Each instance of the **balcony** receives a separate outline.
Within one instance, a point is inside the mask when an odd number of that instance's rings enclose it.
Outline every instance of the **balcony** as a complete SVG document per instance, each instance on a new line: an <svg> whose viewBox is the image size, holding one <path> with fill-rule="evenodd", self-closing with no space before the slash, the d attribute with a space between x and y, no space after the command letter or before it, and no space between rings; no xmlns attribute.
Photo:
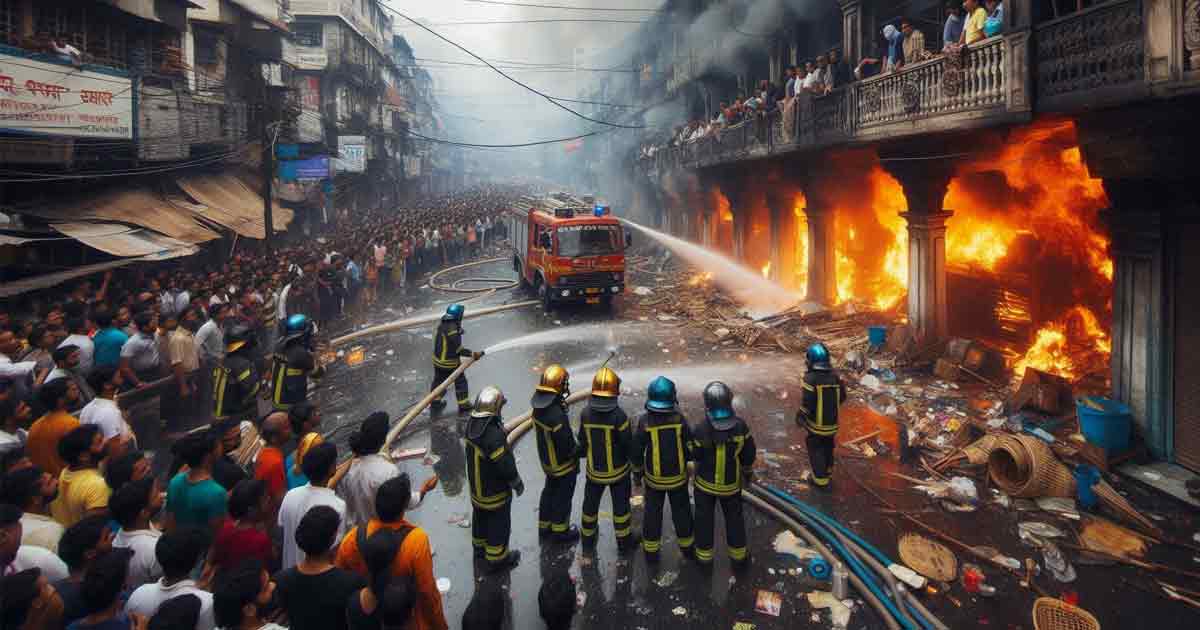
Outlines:
<svg viewBox="0 0 1200 630"><path fill-rule="evenodd" d="M982 40L959 56L944 55L905 67L900 71L855 82L824 96L794 98L795 105L769 118L760 118L692 143L658 150L654 155L651 174L674 168L694 169L788 153L802 153L838 145L849 145L1016 124L1031 120L1035 113L1080 114L1200 92L1200 0L1112 0L1074 13Z"/></svg>

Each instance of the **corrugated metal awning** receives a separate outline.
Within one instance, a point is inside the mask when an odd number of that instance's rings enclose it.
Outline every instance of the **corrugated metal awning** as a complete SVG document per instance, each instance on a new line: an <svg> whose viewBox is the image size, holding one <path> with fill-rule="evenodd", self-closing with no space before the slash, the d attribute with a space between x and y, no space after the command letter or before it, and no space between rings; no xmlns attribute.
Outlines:
<svg viewBox="0 0 1200 630"><path fill-rule="evenodd" d="M106 222L113 221L148 228L183 242L195 244L219 238L219 234L198 222L194 214L188 210L174 206L168 201L150 190L141 188L126 188L104 191L84 199L73 199L59 203L21 211L54 222L73 222L83 219L100 220Z"/></svg>
<svg viewBox="0 0 1200 630"><path fill-rule="evenodd" d="M263 216L263 199L233 174L221 174L180 176L176 180L181 189L201 206L187 204L197 214L235 231L239 234L248 238L263 239L265 235ZM286 231L294 216L294 212L274 202L273 207L273 227L276 232Z"/></svg>
<svg viewBox="0 0 1200 630"><path fill-rule="evenodd" d="M50 224L58 231L98 250L120 257L139 257L144 260L161 260L194 254L199 250L193 245L145 229L131 227L116 223L57 222Z"/></svg>

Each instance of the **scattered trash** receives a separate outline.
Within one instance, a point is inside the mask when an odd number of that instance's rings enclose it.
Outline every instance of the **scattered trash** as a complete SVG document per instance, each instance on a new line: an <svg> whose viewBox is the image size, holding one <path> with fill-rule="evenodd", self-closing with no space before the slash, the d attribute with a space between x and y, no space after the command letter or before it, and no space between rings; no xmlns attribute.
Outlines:
<svg viewBox="0 0 1200 630"><path fill-rule="evenodd" d="M851 614L851 609L844 604L830 593L825 591L815 591L807 594L809 605L816 609L829 609L832 619L832 624L834 628L845 628L848 626ZM819 617L813 620L819 623Z"/></svg>
<svg viewBox="0 0 1200 630"><path fill-rule="evenodd" d="M882 388L882 384L879 378L869 374L864 376L860 380L860 385L865 388L877 391Z"/></svg>
<svg viewBox="0 0 1200 630"><path fill-rule="evenodd" d="M803 562L817 553L808 547L802 540L789 530L785 530L776 536L773 543L774 550L778 553L791 556L802 562Z"/></svg>
<svg viewBox="0 0 1200 630"><path fill-rule="evenodd" d="M1082 526L1079 535L1080 545L1085 548L1103 552L1109 555L1138 558L1143 557L1148 547L1148 540L1140 534L1106 519L1088 516Z"/></svg>
<svg viewBox="0 0 1200 630"><path fill-rule="evenodd" d="M978 593L985 581L985 577L981 569L977 566L973 564L967 563L962 566L962 572L961 581L965 590L970 593Z"/></svg>
<svg viewBox="0 0 1200 630"><path fill-rule="evenodd" d="M730 329L722 327L714 330L713 332L715 336L719 339L723 339L732 333L731 332Z"/></svg>
<svg viewBox="0 0 1200 630"><path fill-rule="evenodd" d="M781 613L782 603L782 596L778 593L772 591L762 590L757 591L755 610L756 611L778 617Z"/></svg>
<svg viewBox="0 0 1200 630"><path fill-rule="evenodd" d="M742 621L738 621L733 624L733 630L755 630L755 624L748 622Z"/></svg>
<svg viewBox="0 0 1200 630"><path fill-rule="evenodd" d="M1034 500L1037 507L1045 511L1074 520L1080 520L1080 515L1075 505L1075 501L1070 498L1052 497L1040 497Z"/></svg>
<svg viewBox="0 0 1200 630"><path fill-rule="evenodd" d="M1140 474L1145 478L1152 481L1159 481L1164 477L1160 474L1152 471L1144 470Z"/></svg>
<svg viewBox="0 0 1200 630"><path fill-rule="evenodd" d="M351 367L359 365L365 360L365 347L361 346L353 346L345 356L346 364Z"/></svg>
<svg viewBox="0 0 1200 630"><path fill-rule="evenodd" d="M927 579L908 567L894 563L887 566L889 571L897 578L912 588L917 589L924 588L927 583Z"/></svg>
<svg viewBox="0 0 1200 630"><path fill-rule="evenodd" d="M899 538L898 548L900 559L908 567L929 579L941 582L948 582L954 580L958 571L958 565L957 558L951 550L942 544L915 533L906 533Z"/></svg>
<svg viewBox="0 0 1200 630"><path fill-rule="evenodd" d="M640 296L649 296L653 294L653 290L648 287L642 286L636 286L633 291L634 294Z"/></svg>
<svg viewBox="0 0 1200 630"><path fill-rule="evenodd" d="M666 314L659 314L655 317L658 321L663 322L677 321L679 318L675 316Z"/></svg>
<svg viewBox="0 0 1200 630"><path fill-rule="evenodd" d="M680 573L673 571L667 571L654 580L654 583L661 588L666 588L674 584Z"/></svg>
<svg viewBox="0 0 1200 630"><path fill-rule="evenodd" d="M450 591L451 587L451 583L450 579L446 578L438 578L436 581L436 585L439 592L444 595Z"/></svg>
<svg viewBox="0 0 1200 630"><path fill-rule="evenodd" d="M687 609L682 606L678 606L672 609L672 613L677 616L683 616L687 614Z"/></svg>
<svg viewBox="0 0 1200 630"><path fill-rule="evenodd" d="M634 495L630 497L630 505L634 507L638 507L644 504L644 495Z"/></svg>
<svg viewBox="0 0 1200 630"><path fill-rule="evenodd" d="M1061 538L1066 536L1065 532L1054 526L1046 523L1034 521L1018 522L1018 531L1022 538L1027 534L1032 534L1040 538Z"/></svg>
<svg viewBox="0 0 1200 630"><path fill-rule="evenodd" d="M1042 549L1043 560L1048 570L1055 580L1065 583L1073 582L1077 576L1076 571L1057 546L1051 542L1045 540Z"/></svg>

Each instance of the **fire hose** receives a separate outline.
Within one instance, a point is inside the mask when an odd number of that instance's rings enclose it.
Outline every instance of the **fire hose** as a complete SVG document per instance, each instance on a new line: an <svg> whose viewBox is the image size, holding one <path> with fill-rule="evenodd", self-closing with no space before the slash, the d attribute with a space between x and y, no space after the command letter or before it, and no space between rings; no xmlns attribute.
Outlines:
<svg viewBox="0 0 1200 630"><path fill-rule="evenodd" d="M430 315L414 317L376 325L330 340L329 346L339 346L366 337L373 335L403 330L439 321L443 315L438 313ZM462 319L470 319L513 309L536 305L541 305L539 300L527 300L521 302L485 308L467 312Z"/></svg>
<svg viewBox="0 0 1200 630"><path fill-rule="evenodd" d="M466 278L457 280L448 285L438 284L437 280L441 275L464 268L509 260L507 256L502 256L468 263L447 268L439 271L430 276L428 283L431 288L442 291L461 293L476 293L494 291L515 287L519 284L519 280L504 278ZM458 285L469 282L476 282L499 285L498 286L478 287L470 288L462 287Z"/></svg>
<svg viewBox="0 0 1200 630"><path fill-rule="evenodd" d="M827 560L843 559L853 568L848 575L850 582L879 613L891 630L949 630L947 626L931 614L915 597L896 582L895 578L883 563L891 564L890 560L856 535L832 519L821 514L817 517L801 509L801 504L782 492L753 483L749 489L742 492L743 498L801 536ZM527 411L504 424L509 444L514 445L533 424L532 411ZM590 396L588 391L580 391L569 395L563 402L569 406ZM812 532L818 532L839 551L837 555ZM885 593L872 575L882 578L890 594ZM792 501L781 498L776 492Z"/></svg>

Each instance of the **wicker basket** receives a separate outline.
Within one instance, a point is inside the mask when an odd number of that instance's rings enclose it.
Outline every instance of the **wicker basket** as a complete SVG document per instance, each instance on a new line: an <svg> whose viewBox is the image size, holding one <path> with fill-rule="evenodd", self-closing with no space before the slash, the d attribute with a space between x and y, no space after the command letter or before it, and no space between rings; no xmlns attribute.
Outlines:
<svg viewBox="0 0 1200 630"><path fill-rule="evenodd" d="M1051 497L1075 497L1075 481L1068 468L1058 460L1048 446L1038 439L1030 436L1002 436L988 458L989 475L999 488L1011 496L1024 498Z"/></svg>
<svg viewBox="0 0 1200 630"><path fill-rule="evenodd" d="M1033 618L1035 630L1100 630L1101 626L1094 616L1082 609L1055 598L1043 597L1036 600L1033 607Z"/></svg>
<svg viewBox="0 0 1200 630"><path fill-rule="evenodd" d="M1121 495L1110 485L1102 479L1093 487L1093 491L1103 506L1126 521L1137 526L1145 533L1159 537L1163 536L1162 530L1138 511Z"/></svg>
<svg viewBox="0 0 1200 630"><path fill-rule="evenodd" d="M990 453L994 450L1002 436L995 434L988 434L967 446L963 447L962 451L969 463L973 465L982 465L987 463Z"/></svg>

